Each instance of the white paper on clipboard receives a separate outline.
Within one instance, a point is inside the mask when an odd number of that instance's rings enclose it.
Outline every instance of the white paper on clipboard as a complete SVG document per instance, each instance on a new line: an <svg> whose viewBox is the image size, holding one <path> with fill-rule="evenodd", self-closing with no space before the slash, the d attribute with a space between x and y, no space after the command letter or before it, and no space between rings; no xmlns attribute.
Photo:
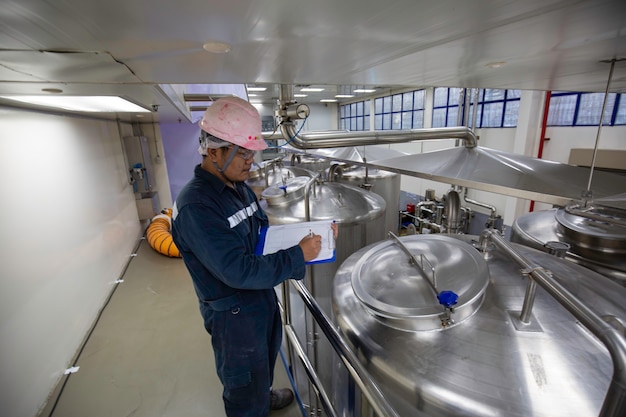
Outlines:
<svg viewBox="0 0 626 417"><path fill-rule="evenodd" d="M262 247L257 247L257 254L270 254L282 249L286 249L296 245L306 236L310 233L322 236L322 247L318 257L308 262L308 264L326 262L331 262L335 260L335 242L331 225L334 221L330 220L328 221L318 221L279 225L273 225L263 229L261 232L259 243Z"/></svg>

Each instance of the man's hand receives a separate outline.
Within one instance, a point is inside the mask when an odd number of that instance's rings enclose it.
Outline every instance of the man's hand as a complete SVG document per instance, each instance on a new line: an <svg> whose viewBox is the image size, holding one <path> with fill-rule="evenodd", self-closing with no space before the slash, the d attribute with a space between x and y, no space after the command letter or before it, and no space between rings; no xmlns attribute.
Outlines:
<svg viewBox="0 0 626 417"><path fill-rule="evenodd" d="M310 261L316 258L319 254L321 250L322 240L321 235L311 234L303 238L299 243L303 253L305 261L306 262Z"/></svg>

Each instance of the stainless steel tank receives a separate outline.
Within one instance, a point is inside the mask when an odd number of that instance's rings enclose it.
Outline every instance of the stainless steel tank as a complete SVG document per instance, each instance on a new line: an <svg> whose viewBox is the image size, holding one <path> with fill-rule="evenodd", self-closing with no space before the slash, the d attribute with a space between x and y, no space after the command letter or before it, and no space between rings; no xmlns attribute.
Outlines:
<svg viewBox="0 0 626 417"><path fill-rule="evenodd" d="M597 207L593 209L600 218L592 219L569 213L563 208L534 212L518 217L514 222L511 229L511 241L529 246L544 251L549 251L556 241L566 245L564 258L584 266L626 286L626 227L602 220L602 215L606 218L611 217L626 219L626 211L613 209Z"/></svg>
<svg viewBox="0 0 626 417"><path fill-rule="evenodd" d="M315 173L304 168L293 166L286 166L279 160L265 161L260 164L254 164L245 183L250 186L260 200L262 197L262 191L273 185L283 185L287 180L299 176L313 177Z"/></svg>
<svg viewBox="0 0 626 417"><path fill-rule="evenodd" d="M288 154L283 160L285 165L303 168L316 173L323 174L330 166L331 159L325 157L321 157L314 155L302 153L294 153L292 154Z"/></svg>
<svg viewBox="0 0 626 417"><path fill-rule="evenodd" d="M395 410L403 417L515 417L598 416L613 374L612 358L600 342L541 287L536 292L530 322L526 325L519 320L528 281L520 272L520 266L493 246L485 256L476 249L475 236L415 235L398 238L423 268L419 269L410 263L408 254L392 239L373 244L359 250L345 260L337 272L334 282L333 307L336 324ZM575 296L592 306L597 315L614 324L624 337L626 288L576 264L522 245L512 244L522 256L547 270ZM334 402L340 409L340 415L365 416L356 391L346 372L335 366ZM438 303L432 283L440 290L448 290L458 294L458 305L449 312Z"/></svg>
<svg viewBox="0 0 626 417"><path fill-rule="evenodd" d="M336 262L308 265L304 283L323 310L330 315L332 311L331 306L332 282L338 267L345 259L357 250L369 244L383 239L386 234L384 220L385 200L379 195L350 185L333 182L326 182L306 177L296 177L287 181L286 185L273 185L262 192L261 206L268 216L270 225L286 224L320 220L333 220L338 224L339 234L336 243ZM317 337L316 326L303 302L294 289L290 288L288 305L286 307L291 324L300 343L307 351L310 360L319 371L319 377L326 389L331 389L332 370L329 365L333 359L334 352L327 340ZM310 388L306 372L298 361L292 364L295 382L304 402L314 402L316 397ZM312 184L309 189L307 183Z"/></svg>
<svg viewBox="0 0 626 417"><path fill-rule="evenodd" d="M399 206L401 181L401 177L399 174L359 165L354 165L338 163L332 163L327 175L328 180L348 184L366 189L382 196L386 203L385 220L385 226L386 230L397 234L399 227Z"/></svg>

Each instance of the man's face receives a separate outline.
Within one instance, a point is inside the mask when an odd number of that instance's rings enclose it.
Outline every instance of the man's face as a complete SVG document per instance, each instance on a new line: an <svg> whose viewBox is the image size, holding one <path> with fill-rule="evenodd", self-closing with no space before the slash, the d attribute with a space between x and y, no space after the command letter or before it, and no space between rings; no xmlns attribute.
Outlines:
<svg viewBox="0 0 626 417"><path fill-rule="evenodd" d="M248 179L249 173L251 166L254 161L255 151L250 150L243 148L239 148L236 154L224 172L225 176L230 180L234 182L242 182ZM220 148L218 166L223 167L227 160L232 150L232 146L224 148Z"/></svg>

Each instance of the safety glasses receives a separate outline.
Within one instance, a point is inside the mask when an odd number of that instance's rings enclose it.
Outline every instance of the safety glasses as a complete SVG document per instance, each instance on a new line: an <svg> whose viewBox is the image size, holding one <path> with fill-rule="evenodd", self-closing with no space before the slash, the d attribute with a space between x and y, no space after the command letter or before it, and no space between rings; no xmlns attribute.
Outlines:
<svg viewBox="0 0 626 417"><path fill-rule="evenodd" d="M243 148L239 148L236 155L246 160L253 158L255 156L256 152L257 151ZM228 149L232 149L232 146L229 146Z"/></svg>

